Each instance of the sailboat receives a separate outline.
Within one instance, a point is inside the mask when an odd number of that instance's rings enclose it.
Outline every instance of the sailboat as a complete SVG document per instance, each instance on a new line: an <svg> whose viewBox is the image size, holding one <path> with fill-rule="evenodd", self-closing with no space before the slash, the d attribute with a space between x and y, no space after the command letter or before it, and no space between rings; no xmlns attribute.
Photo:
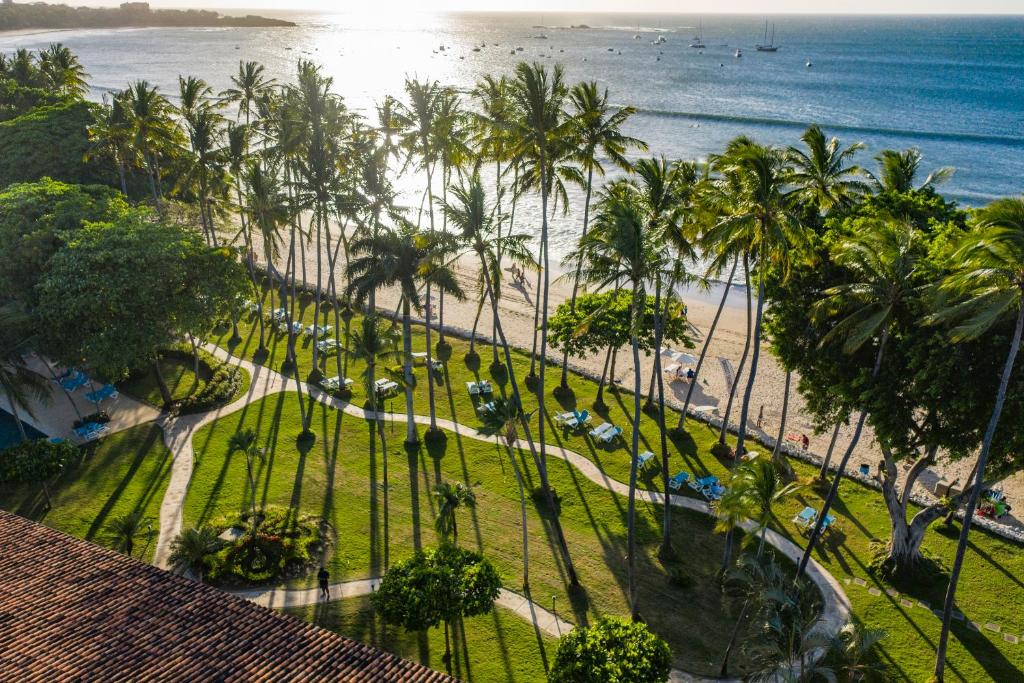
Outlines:
<svg viewBox="0 0 1024 683"><path fill-rule="evenodd" d="M765 22L764 42L756 45L756 50L760 52L775 52L778 50L778 46L774 44L774 39L775 27L774 22L772 25L771 38L768 37L768 21Z"/></svg>
<svg viewBox="0 0 1024 683"><path fill-rule="evenodd" d="M689 47L697 49L703 49L707 46L705 46L703 37L702 20L699 20L698 33L693 39L690 44Z"/></svg>

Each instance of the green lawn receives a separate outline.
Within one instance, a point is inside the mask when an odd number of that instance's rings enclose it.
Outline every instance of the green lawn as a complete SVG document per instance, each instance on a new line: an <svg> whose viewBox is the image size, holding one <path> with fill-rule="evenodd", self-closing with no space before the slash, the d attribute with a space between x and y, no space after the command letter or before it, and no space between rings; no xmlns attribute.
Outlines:
<svg viewBox="0 0 1024 683"><path fill-rule="evenodd" d="M894 597L886 594L887 585L871 578L867 571L869 541L888 537L888 518L880 493L848 481L843 485L836 510L841 527L816 555L838 579L852 579L847 590L857 618L869 626L888 629L890 636L879 648L894 680L921 681L930 675L939 622L926 608L916 606L921 601L938 608L944 594L947 577L944 572L915 586L911 595ZM969 631L963 622L954 622L947 680L1024 680L1024 646L1004 641L1002 633L1024 636L1024 620L1017 600L1006 600L1006 595L1024 595L1024 556L1020 547L979 530L972 535L972 545L958 591L958 605L974 622L1000 624L1001 633ZM454 351L442 374L437 378L437 416L471 425L478 424L473 402L465 390L465 382L480 376L489 378L490 349L478 345L482 367L474 373L464 362L469 343L450 337ZM716 436L708 427L691 419L687 436L669 443L669 475L683 469L698 474L727 475L728 467L708 452ZM545 441L563 445L592 459L612 478L628 482L629 464L626 439L614 447L596 446L586 434L565 434L548 419ZM574 407L593 411L597 384L570 373L573 399L546 398L549 415ZM629 439L632 402L630 394L604 393L608 409L596 416L596 421L607 420L622 427ZM803 545L789 519L805 504L821 509L820 496L807 489L780 510L775 526ZM923 547L926 553L948 569L955 549L955 536L934 526ZM242 341L233 352L251 359L259 342L251 319L241 325ZM641 449L659 450L656 423L646 415L641 424ZM262 362L278 368L284 357L285 335L269 337L270 352ZM424 368L416 369L419 386L415 392L415 411L425 415L427 411L427 392L423 386ZM518 377L524 377L530 365L527 353L513 352ZM305 340L300 344L300 369L304 376L310 366L310 346ZM645 488L661 490L661 476L653 470L640 479ZM855 576L882 590L881 596L873 596L852 581ZM424 350L425 338L422 327L414 327L413 350ZM312 322L312 306L304 298L301 310L304 323ZM795 462L796 469L802 477L814 474L815 468ZM557 387L559 369L549 368L549 388ZM357 379L363 367L353 362L345 374ZM400 412L405 406L400 396L388 408ZM523 397L528 409L536 408L536 395ZM405 432L396 424L392 438L400 442ZM357 388L353 402L361 403L366 399ZM592 515L600 536L601 515ZM321 321L333 324L333 314L325 314ZM906 608L900 600L911 600L916 607ZM332 360L325 374L336 374ZM669 422L674 423L679 414L670 411ZM215 342L226 346L226 337ZM651 534L660 525L652 522Z"/></svg>
<svg viewBox="0 0 1024 683"><path fill-rule="evenodd" d="M381 575L389 565L407 558L416 548L437 544L431 488L439 480L460 480L475 486L477 510L459 513L460 543L481 550L500 569L507 587L518 590L522 582L521 531L517 488L507 453L498 446L449 434L446 443L429 453L425 446L409 453L403 448L401 426L387 427L388 457L369 456L368 423L319 404L314 407L316 442L300 450L295 443L300 430L296 393L285 393L269 397L203 428L194 437L197 460L185 506L185 526L196 526L249 505L244 458L228 454L227 440L238 428L255 428L269 450L258 472L257 496L262 504L297 506L302 512L323 517L333 526L337 542L325 561L333 581ZM530 570L531 594L536 601L563 614L577 623L590 621L603 614L629 614L625 594L625 499L590 482L564 461L549 460L550 479L562 500L561 519L584 590L571 591L545 515L529 500ZM723 550L723 537L713 533L711 517L675 509L673 538L682 558L666 568L655 556L660 538L660 506L638 505L640 610L651 626L671 644L678 666L697 672L714 673L732 625L713 577ZM538 483L522 453L519 462L529 473L531 487ZM313 576L289 582L294 586L311 586ZM685 578L680 586L669 579L669 570Z"/></svg>
<svg viewBox="0 0 1024 683"><path fill-rule="evenodd" d="M153 425L143 425L102 438L95 446L90 446L80 464L69 469L60 479L49 487L54 507L47 509L41 488L37 486L0 485L0 508L41 522L72 535L104 545L112 544L105 525L114 518L140 509L152 524L153 534L149 542L145 537L136 541L135 556L152 559L159 528L159 509L169 476L171 457L163 442L160 429Z"/></svg>
<svg viewBox="0 0 1024 683"><path fill-rule="evenodd" d="M451 673L462 680L483 683L541 681L545 680L545 662L553 659L556 639L538 633L532 626L511 612L497 608L490 614L470 618L452 626L452 652ZM355 598L285 610L289 614L441 671L445 670L443 656L445 651L443 626L425 633L409 632L399 627L385 625L375 614L367 598Z"/></svg>

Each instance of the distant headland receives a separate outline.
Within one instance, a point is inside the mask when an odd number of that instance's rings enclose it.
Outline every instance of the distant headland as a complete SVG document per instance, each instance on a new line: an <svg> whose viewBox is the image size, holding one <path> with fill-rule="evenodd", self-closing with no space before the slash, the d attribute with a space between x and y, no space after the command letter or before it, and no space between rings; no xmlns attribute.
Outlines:
<svg viewBox="0 0 1024 683"><path fill-rule="evenodd" d="M279 27L294 26L294 22L252 15L240 16L228 16L207 10L152 10L147 2L126 2L115 8L73 7L63 4L34 3L30 4L16 3L11 0L0 0L0 30L99 28L145 27Z"/></svg>

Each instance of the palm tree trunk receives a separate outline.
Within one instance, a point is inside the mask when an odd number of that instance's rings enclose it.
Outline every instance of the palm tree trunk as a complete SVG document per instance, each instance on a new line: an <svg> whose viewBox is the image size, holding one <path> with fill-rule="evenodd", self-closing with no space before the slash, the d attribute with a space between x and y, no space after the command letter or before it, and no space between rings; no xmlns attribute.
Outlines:
<svg viewBox="0 0 1024 683"><path fill-rule="evenodd" d="M751 397L756 378L760 353L761 331L763 317L764 297L764 276L759 278L758 293L758 301L755 320L753 340L753 351L751 365L743 400L737 439L736 458L740 458L744 452L744 444ZM757 262L763 264L763 252Z"/></svg>
<svg viewBox="0 0 1024 683"><path fill-rule="evenodd" d="M821 466L818 477L820 480L825 480L828 475L828 470L836 442L840 431L841 423L837 423L834 427L829 446Z"/></svg>
<svg viewBox="0 0 1024 683"><path fill-rule="evenodd" d="M535 305L533 329L533 336L531 352L531 363L529 372L527 378L533 381L537 376L536 370L537 356L537 350L542 286L543 266L538 269L537 276L537 283L535 293ZM542 242L538 261L542 261L545 255L545 246Z"/></svg>
<svg viewBox="0 0 1024 683"><path fill-rule="evenodd" d="M639 621L636 576L635 502L638 467L637 463L640 432L641 408L641 379L639 345L637 331L640 313L639 298L639 283L634 280L633 287L632 315L631 324L632 328L631 343L634 369L633 416L630 472L627 517L628 600L633 621Z"/></svg>
<svg viewBox="0 0 1024 683"><path fill-rule="evenodd" d="M548 484L547 473L543 460L539 457L536 445L531 435L528 416L520 409L519 413L519 421L532 456L537 467L546 502L551 513L551 522L570 583L574 587L580 584L568 547L557 511L552 493ZM510 347L502 327L498 310L497 298L494 293L493 284L484 259L481 255L486 288L490 296L493 317L496 322L496 330L502 349L515 403L519 408L523 406L519 385L514 373Z"/></svg>
<svg viewBox="0 0 1024 683"><path fill-rule="evenodd" d="M125 170L125 166L118 156L117 163L118 173L122 192L127 198L127 194L128 196L127 187Z"/></svg>
<svg viewBox="0 0 1024 683"><path fill-rule="evenodd" d="M836 497L841 480L848 462L860 438L867 415L867 411L862 410L859 417L853 436L842 458L829 491L823 503L822 511L818 516L803 554L799 563L796 575L798 579L802 576L815 546L822 532L824 521ZM883 329L871 376L871 383L877 380L888 339L888 329Z"/></svg>
<svg viewBox="0 0 1024 683"><path fill-rule="evenodd" d="M985 433L979 457L973 490L970 495L965 513L943 608L942 627L936 654L934 679L941 682L943 678L950 623L956 592L966 550L972 520L983 484L987 459L1004 404L1008 385L1019 349L1024 323L1024 305L1018 312L1014 333L1002 373L994 407Z"/></svg>
<svg viewBox="0 0 1024 683"><path fill-rule="evenodd" d="M171 405L173 400L161 370L158 358L151 362L151 367L159 389L165 408Z"/></svg>
<svg viewBox="0 0 1024 683"><path fill-rule="evenodd" d="M593 166L591 164L588 169L587 184L584 207L583 223L580 242L584 241L587 235L589 216L589 209L592 192ZM579 285L582 267L582 256L577 262L570 302L570 312L575 314L575 308ZM567 379L568 367L568 358L569 352L567 347L563 355L560 388L564 390L568 389Z"/></svg>
<svg viewBox="0 0 1024 683"><path fill-rule="evenodd" d="M514 441L510 439L506 441L507 449L513 468L517 483L520 501L523 555L523 589L528 591L529 585L529 536L527 522L527 507L524 482L519 464L517 455L513 446Z"/></svg>
<svg viewBox="0 0 1024 683"><path fill-rule="evenodd" d="M751 603L751 599L747 598L744 602L743 606L731 633L730 639L723 657L723 661L719 673L719 677L724 678L728 676L728 664L742 625L744 621L745 617Z"/></svg>
<svg viewBox="0 0 1024 683"><path fill-rule="evenodd" d="M78 419L82 419L82 415L80 410L71 395L63 385L58 381L57 376L49 362L44 359L44 363L51 377L58 385L72 407Z"/></svg>
<svg viewBox="0 0 1024 683"><path fill-rule="evenodd" d="M322 237L324 217L324 208L318 204L314 214L316 241L316 286L314 294L314 313L313 322L315 326L320 325L320 309L322 293L322 260L323 250ZM319 350L318 345L314 344L312 350L312 374L319 375ZM331 248L328 241L327 249Z"/></svg>
<svg viewBox="0 0 1024 683"><path fill-rule="evenodd" d="M412 366L411 335L411 311L410 302L403 295L402 300L403 353L406 410L407 416L407 427L406 444L415 444L418 440L414 421L413 392L413 385L414 379ZM430 370L428 366L428 382L430 379Z"/></svg>
<svg viewBox="0 0 1024 683"><path fill-rule="evenodd" d="M469 351L469 355L471 356L475 354L475 346L476 342L478 325L485 302L486 296L483 292L480 300L478 303L477 309L474 320L471 333L471 339Z"/></svg>
<svg viewBox="0 0 1024 683"><path fill-rule="evenodd" d="M669 482L669 455L667 443L665 415L664 382L662 374L660 348L662 341L664 326L664 312L660 306L661 292L661 279L659 275L656 280L655 304L656 316L655 324L656 350L654 361L655 378L652 384L656 383L658 395L658 421L662 466L662 490L665 497L663 508L663 531L661 553L665 554L669 552L671 546L670 539L671 512ZM666 307L669 301L666 295Z"/></svg>
<svg viewBox="0 0 1024 683"><path fill-rule="evenodd" d="M513 194L509 219L509 223L508 236L513 234L516 207L518 198L515 189L518 182L519 172L519 168L517 164L514 172L513 183ZM497 331L497 321L492 317L492 361L495 366L499 363L498 350L499 345ZM500 248L497 251L496 269L498 273L501 274L501 253ZM492 290L492 296L497 296L497 291ZM500 239L500 224L499 222L498 236ZM513 371L510 365L509 372Z"/></svg>
<svg viewBox="0 0 1024 683"><path fill-rule="evenodd" d="M547 339L547 328L550 280L549 257L549 226L547 213L548 201L546 158L545 146L542 141L540 149L542 209L542 228L541 239L543 254L542 270L543 274L543 294L538 299L541 310L541 321L540 368L538 386L538 435L541 465L544 471L543 486L548 489L546 470L546 403L547 397L545 392ZM553 517L557 518L557 510L553 507L551 511Z"/></svg>
<svg viewBox="0 0 1024 683"><path fill-rule="evenodd" d="M603 400L603 394L609 369L609 367L614 347L610 345L607 352L595 401L595 407L599 407L604 405Z"/></svg>
<svg viewBox="0 0 1024 683"><path fill-rule="evenodd" d="M24 442L28 440L27 434L17 406L17 401L14 395L9 395L9 401L11 408L11 414L15 421L21 442Z"/></svg>
<svg viewBox="0 0 1024 683"><path fill-rule="evenodd" d="M714 334L728 296L730 292L734 275L738 264L738 257L734 257L733 265L729 277L726 282L721 300L704 342L695 370L695 374L688 388L684 406L676 430L683 431L685 421L695 386L697 382Z"/></svg>
<svg viewBox="0 0 1024 683"><path fill-rule="evenodd" d="M751 344L753 327L752 314L752 298L749 271L749 260L744 256L746 295L746 309L747 315L746 338L743 352L732 383L726 409L723 415L723 421L719 436L719 443L725 444L728 425L737 388L748 358ZM736 457L739 457L738 451Z"/></svg>
<svg viewBox="0 0 1024 683"><path fill-rule="evenodd" d="M784 440L788 411L790 395L791 379L792 372L787 370L785 378L784 393L784 397L778 434L771 458L773 463L779 472L781 476L790 481L795 480L795 474L791 465L785 458L782 452L782 444Z"/></svg>
<svg viewBox="0 0 1024 683"><path fill-rule="evenodd" d="M199 367L200 363L199 354L199 350L197 341L193 335L189 332L188 336L192 350L193 358L193 381L188 392L188 396L192 396L198 388L199 380Z"/></svg>

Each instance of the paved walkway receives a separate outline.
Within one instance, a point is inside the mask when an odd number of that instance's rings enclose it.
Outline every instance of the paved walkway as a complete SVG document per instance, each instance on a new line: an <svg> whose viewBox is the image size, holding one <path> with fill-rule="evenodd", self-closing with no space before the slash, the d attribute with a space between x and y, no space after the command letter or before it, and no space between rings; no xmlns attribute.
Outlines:
<svg viewBox="0 0 1024 683"><path fill-rule="evenodd" d="M247 394L231 404L207 413L167 419L162 422L165 441L173 456L170 480L160 511L160 532L153 562L159 566L167 568L170 543L181 532L184 501L192 471L194 454L191 439L196 430L261 398L286 390L296 382L273 370L233 356L219 347L206 345L206 349L219 359L233 363L249 372L252 379ZM816 584L824 599L822 629L833 635L849 620L850 604L841 584L812 558L807 568L807 577ZM497 604L512 610L544 632L557 637L574 626L519 594L503 589ZM627 485L606 475L594 462L580 454L556 445L548 445L547 453L570 463L595 484L624 496L630 492ZM314 604L318 599L318 589L298 590L272 589L263 591L242 591L240 596L269 607ZM372 419L374 413L328 394L314 386L305 383L304 388L317 401L354 416ZM332 599L366 595L375 589L379 578L334 584L331 588ZM499 443L498 437L481 434L474 428L438 417L438 426L464 437L491 443ZM773 530L768 530L766 540L795 563L802 555L801 548ZM683 496L669 495L668 504L711 515L712 511L706 502ZM666 499L661 492L637 489L637 498L662 505ZM709 680L674 670L670 680L676 683ZM379 419L404 422L405 414L379 413ZM429 425L429 416L413 415L416 424ZM754 530L755 524L749 520L740 525L747 531ZM527 449L527 444L521 440L516 446Z"/></svg>

